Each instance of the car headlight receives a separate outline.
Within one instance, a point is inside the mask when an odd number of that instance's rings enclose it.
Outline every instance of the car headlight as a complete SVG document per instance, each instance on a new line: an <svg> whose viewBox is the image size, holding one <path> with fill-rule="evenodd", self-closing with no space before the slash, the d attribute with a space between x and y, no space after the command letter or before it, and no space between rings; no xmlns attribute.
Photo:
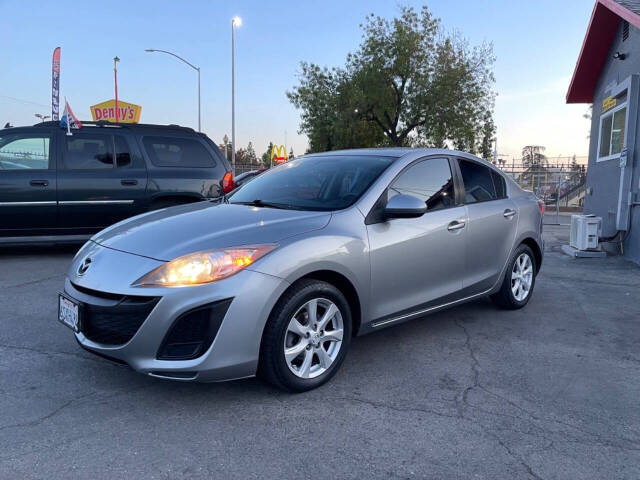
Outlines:
<svg viewBox="0 0 640 480"><path fill-rule="evenodd" d="M134 282L133 286L150 286L173 287L195 285L213 282L232 276L245 268L275 248L277 245L256 245L224 248L192 253L177 258L153 270Z"/></svg>

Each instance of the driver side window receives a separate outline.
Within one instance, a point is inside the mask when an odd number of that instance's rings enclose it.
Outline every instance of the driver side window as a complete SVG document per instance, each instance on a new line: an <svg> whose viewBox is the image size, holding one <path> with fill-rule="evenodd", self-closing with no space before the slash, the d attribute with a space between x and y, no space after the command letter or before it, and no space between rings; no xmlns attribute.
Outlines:
<svg viewBox="0 0 640 480"><path fill-rule="evenodd" d="M388 199L398 194L410 195L419 198L427 204L427 212L455 206L454 186L449 161L445 158L435 158L421 161L410 166L392 183L388 190Z"/></svg>

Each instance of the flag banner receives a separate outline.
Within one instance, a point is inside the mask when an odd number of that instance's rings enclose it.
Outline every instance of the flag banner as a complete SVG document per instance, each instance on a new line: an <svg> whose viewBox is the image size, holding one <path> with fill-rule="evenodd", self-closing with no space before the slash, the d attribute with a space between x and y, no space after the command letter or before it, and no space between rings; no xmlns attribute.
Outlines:
<svg viewBox="0 0 640 480"><path fill-rule="evenodd" d="M59 121L59 92L60 70L60 65L61 47L56 47L53 54L52 65L52 121Z"/></svg>
<svg viewBox="0 0 640 480"><path fill-rule="evenodd" d="M60 120L60 125L68 129L71 128L82 128L82 124L73 113L69 104L65 99L65 106L62 117Z"/></svg>

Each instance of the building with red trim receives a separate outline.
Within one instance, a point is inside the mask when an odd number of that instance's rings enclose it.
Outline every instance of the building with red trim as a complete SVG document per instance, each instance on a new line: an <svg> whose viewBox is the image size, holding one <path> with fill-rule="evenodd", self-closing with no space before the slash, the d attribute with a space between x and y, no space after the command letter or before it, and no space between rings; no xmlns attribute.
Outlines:
<svg viewBox="0 0 640 480"><path fill-rule="evenodd" d="M640 137L639 133L640 87L640 0L596 0L595 4L566 98L567 103L592 103L592 121L590 135L589 164L585 200L585 213L598 215L603 219L603 237L609 237L620 245L625 256L640 264Z"/></svg>

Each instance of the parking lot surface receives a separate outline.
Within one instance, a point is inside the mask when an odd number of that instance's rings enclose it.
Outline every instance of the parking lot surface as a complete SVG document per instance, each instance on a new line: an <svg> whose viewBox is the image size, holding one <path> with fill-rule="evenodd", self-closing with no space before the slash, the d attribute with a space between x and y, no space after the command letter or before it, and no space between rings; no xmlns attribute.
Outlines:
<svg viewBox="0 0 640 480"><path fill-rule="evenodd" d="M179 479L204 478L288 478L579 479L640 479L640 268L619 258L575 260L561 254L558 247L568 234L567 227L546 227L547 252L532 300L522 311L499 311L485 299L356 339L342 368L332 382L314 391L296 395L279 392L255 379L219 384L192 384L164 381L138 374L80 350L70 331L56 321L56 297L75 247L0 249L0 479L136 478Z"/></svg>

